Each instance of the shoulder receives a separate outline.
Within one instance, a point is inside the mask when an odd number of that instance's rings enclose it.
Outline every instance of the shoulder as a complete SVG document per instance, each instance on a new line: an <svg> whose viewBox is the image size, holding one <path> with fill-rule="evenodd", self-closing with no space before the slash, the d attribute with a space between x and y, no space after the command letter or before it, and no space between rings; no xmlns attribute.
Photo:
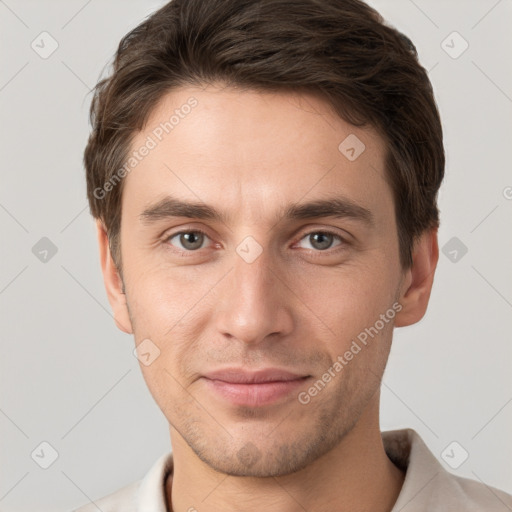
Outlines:
<svg viewBox="0 0 512 512"><path fill-rule="evenodd" d="M94 501L73 511L74 512L98 512L99 509L103 512L117 512L121 511L126 512L136 512L137 506L137 494L141 481L139 480L128 485L108 495Z"/></svg>
<svg viewBox="0 0 512 512"><path fill-rule="evenodd" d="M438 490L432 498L441 511L453 506L463 507L463 510L469 512L485 510L487 512L504 512L512 510L512 495L482 482L454 475L446 471L437 475L439 479L436 486Z"/></svg>
<svg viewBox="0 0 512 512"><path fill-rule="evenodd" d="M170 452L164 454L157 460L146 474L143 479L134 482L108 495L90 502L90 503L75 510L72 512L143 512L147 511L158 512L167 512L165 485L167 478L172 478L173 468L173 458Z"/></svg>
<svg viewBox="0 0 512 512"><path fill-rule="evenodd" d="M512 510L512 495L479 481L455 475L446 470L437 458L430 450L417 432L412 429L403 429L392 431L382 432L383 443L387 454L394 464L405 472L405 478L402 488L392 512L414 512L432 511L443 512L452 512L457 509L466 512L480 511L493 512L506 512Z"/></svg>

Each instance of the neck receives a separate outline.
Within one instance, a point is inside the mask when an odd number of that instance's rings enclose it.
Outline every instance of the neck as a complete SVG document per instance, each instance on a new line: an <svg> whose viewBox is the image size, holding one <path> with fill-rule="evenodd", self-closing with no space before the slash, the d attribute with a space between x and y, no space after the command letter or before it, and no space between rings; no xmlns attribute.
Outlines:
<svg viewBox="0 0 512 512"><path fill-rule="evenodd" d="M378 421L378 396L376 409L369 406L358 421L337 446L305 468L292 474L276 477L259 478L230 476L216 471L200 460L181 437L174 430L173 445L174 470L166 485L168 509L174 512L198 511L206 509L211 512L229 512L243 510L249 511L288 512L304 511L313 512L328 510L367 512L388 512L393 508L401 489L405 474L390 461L385 452Z"/></svg>

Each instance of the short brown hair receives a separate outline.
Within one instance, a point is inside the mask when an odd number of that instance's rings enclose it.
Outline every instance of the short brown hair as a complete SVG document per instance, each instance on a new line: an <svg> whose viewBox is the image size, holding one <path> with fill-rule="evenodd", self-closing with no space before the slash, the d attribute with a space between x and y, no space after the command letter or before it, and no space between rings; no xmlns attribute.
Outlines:
<svg viewBox="0 0 512 512"><path fill-rule="evenodd" d="M172 0L149 17L121 40L114 60L112 74L96 85L90 111L92 130L84 155L90 209L93 216L102 220L106 228L114 260L120 270L120 232L122 181L104 194L98 194L124 165L135 133L143 129L151 111L167 92L179 86L222 83L248 89L268 91L285 90L309 92L324 98L341 118L358 127L369 123L386 141L386 176L393 192L402 267L410 267L414 240L424 231L439 225L437 193L443 177L445 162L440 118L426 70L418 63L416 49L408 38L385 23L377 12L359 0Z"/></svg>

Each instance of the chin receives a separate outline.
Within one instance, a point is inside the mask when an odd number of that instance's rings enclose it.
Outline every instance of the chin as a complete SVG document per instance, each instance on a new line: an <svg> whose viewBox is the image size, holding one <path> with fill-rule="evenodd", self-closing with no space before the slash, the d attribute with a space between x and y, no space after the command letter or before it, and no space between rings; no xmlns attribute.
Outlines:
<svg viewBox="0 0 512 512"><path fill-rule="evenodd" d="M334 439L321 438L314 441L309 436L309 442L304 439L298 440L292 440L288 437L286 441L273 441L264 446L257 442L247 441L238 449L234 448L232 443L229 448L222 450L222 446L217 445L215 450L194 450L197 456L210 467L218 472L232 476L266 478L283 476L298 472L329 451L335 443ZM213 442L211 446L216 446Z"/></svg>

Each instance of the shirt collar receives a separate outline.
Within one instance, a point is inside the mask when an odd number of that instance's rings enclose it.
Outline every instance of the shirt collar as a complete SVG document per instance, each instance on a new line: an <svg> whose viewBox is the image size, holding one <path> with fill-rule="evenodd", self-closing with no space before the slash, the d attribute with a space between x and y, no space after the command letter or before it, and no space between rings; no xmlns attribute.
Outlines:
<svg viewBox="0 0 512 512"><path fill-rule="evenodd" d="M448 474L423 441L417 432L412 429L408 428L399 430L386 431L381 433L386 454L394 464L405 472L405 479L396 502L391 512L397 512L401 510L415 510L416 505L421 506L425 501L425 496L420 493L424 492L429 493L429 484L437 484L436 480L441 476ZM413 508L404 508L407 506L413 506Z"/></svg>
<svg viewBox="0 0 512 512"><path fill-rule="evenodd" d="M173 468L173 464L172 451L161 456L154 464L142 480L137 492L137 512L168 512L166 501L165 486L167 478L172 472Z"/></svg>

